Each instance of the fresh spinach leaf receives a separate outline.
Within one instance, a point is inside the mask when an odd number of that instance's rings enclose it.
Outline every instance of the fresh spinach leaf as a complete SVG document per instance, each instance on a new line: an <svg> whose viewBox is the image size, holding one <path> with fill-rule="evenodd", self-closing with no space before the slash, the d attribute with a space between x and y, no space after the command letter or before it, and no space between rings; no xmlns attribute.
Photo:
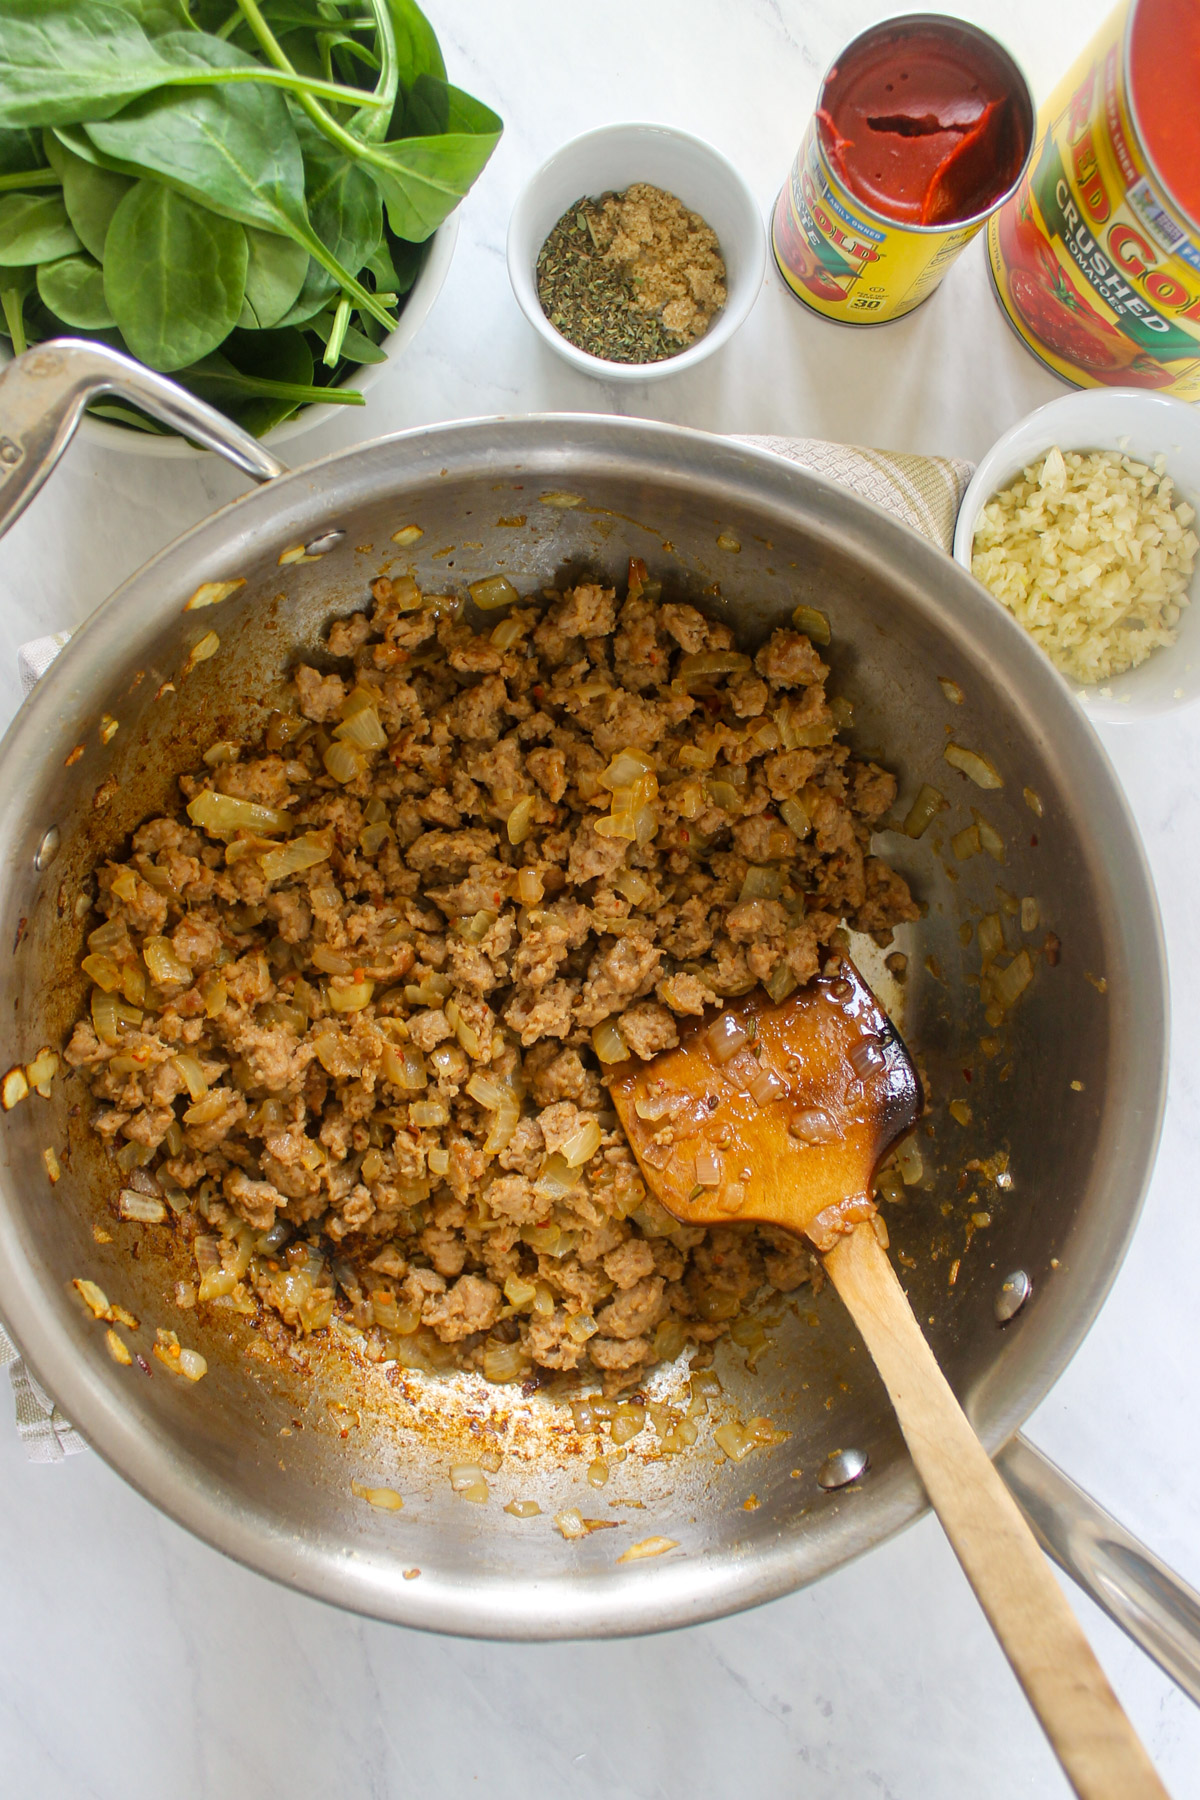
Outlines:
<svg viewBox="0 0 1200 1800"><path fill-rule="evenodd" d="M246 56L222 67L187 58L182 46L217 41L185 28L148 35L138 17L114 0L0 0L0 126L53 125L105 119L120 111L132 98L170 85L196 87L245 83L317 92L332 100L359 102L366 96L314 77L282 73Z"/></svg>
<svg viewBox="0 0 1200 1800"><path fill-rule="evenodd" d="M133 353L150 367L167 373L198 362L226 338L240 314L245 287L248 257L245 233L237 223L216 214L161 183L143 179L119 203L109 227L104 256L104 293L118 326Z"/></svg>
<svg viewBox="0 0 1200 1800"><path fill-rule="evenodd" d="M107 232L114 210L133 184L131 178L106 169L82 157L51 133L47 133L46 151L62 180L64 204L69 218L85 249L97 260L103 260Z"/></svg>
<svg viewBox="0 0 1200 1800"><path fill-rule="evenodd" d="M305 204L303 159L296 130L282 96L269 88L247 86L222 89L167 90L141 96L114 118L84 123L84 133L107 161L130 173L140 166L226 218L288 236L302 244L351 296L389 326L394 322L319 237L309 219ZM238 66L243 60L240 53L215 38L196 35L188 40L189 54L216 67Z"/></svg>
<svg viewBox="0 0 1200 1800"><path fill-rule="evenodd" d="M34 264L73 254L80 249L80 241L71 225L62 200L58 195L40 195L12 193L0 196L0 266L9 267Z"/></svg>
<svg viewBox="0 0 1200 1800"><path fill-rule="evenodd" d="M249 375L259 382L271 381L283 384L290 394L295 387L313 387L314 358L304 334L298 330L276 330L252 333L234 331L222 352L242 375ZM301 403L297 399L259 392L247 395L235 403L237 422L256 436L261 436L294 414Z"/></svg>
<svg viewBox="0 0 1200 1800"><path fill-rule="evenodd" d="M44 306L66 325L83 330L97 330L112 327L116 322L104 292L104 273L100 264L88 255L77 254L41 264L37 272L37 289Z"/></svg>
<svg viewBox="0 0 1200 1800"><path fill-rule="evenodd" d="M305 247L291 239L253 227L245 227L249 256L245 286L245 297L238 325L262 331L276 326L295 303L303 286L311 259Z"/></svg>
<svg viewBox="0 0 1200 1800"><path fill-rule="evenodd" d="M0 129L0 173L8 174L35 170L45 164L40 132L30 127Z"/></svg>
<svg viewBox="0 0 1200 1800"><path fill-rule="evenodd" d="M447 72L436 35L425 16L413 0L385 0L390 13L395 37L399 79L404 88L411 88L420 77L428 75L445 82Z"/></svg>
<svg viewBox="0 0 1200 1800"><path fill-rule="evenodd" d="M392 140L364 149L363 161L369 167L382 194L391 230L400 238L420 243L429 237L465 195L484 168L502 134L502 122L488 107L451 87L446 88L447 130L441 134Z"/></svg>

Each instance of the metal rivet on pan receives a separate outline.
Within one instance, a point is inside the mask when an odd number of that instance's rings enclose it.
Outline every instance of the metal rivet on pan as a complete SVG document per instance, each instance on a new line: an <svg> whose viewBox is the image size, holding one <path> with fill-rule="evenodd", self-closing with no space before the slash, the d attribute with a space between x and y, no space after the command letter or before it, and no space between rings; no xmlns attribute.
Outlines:
<svg viewBox="0 0 1200 1800"><path fill-rule="evenodd" d="M305 554L314 556L323 554L331 549L346 536L345 531L340 528L333 528L310 541L305 546Z"/></svg>
<svg viewBox="0 0 1200 1800"><path fill-rule="evenodd" d="M61 844L61 835L58 826L53 826L45 833L38 846L34 856L34 868L39 872L49 867L57 855Z"/></svg>
<svg viewBox="0 0 1200 1800"><path fill-rule="evenodd" d="M818 1485L827 1490L834 1490L847 1486L860 1478L868 1468L869 1458L866 1452L856 1449L838 1449L829 1454L817 1472Z"/></svg>
<svg viewBox="0 0 1200 1800"><path fill-rule="evenodd" d="M994 1309L996 1320L1002 1324L1009 1322L1025 1304L1032 1292L1032 1281L1025 1271L1018 1269L1005 1278L995 1300Z"/></svg>

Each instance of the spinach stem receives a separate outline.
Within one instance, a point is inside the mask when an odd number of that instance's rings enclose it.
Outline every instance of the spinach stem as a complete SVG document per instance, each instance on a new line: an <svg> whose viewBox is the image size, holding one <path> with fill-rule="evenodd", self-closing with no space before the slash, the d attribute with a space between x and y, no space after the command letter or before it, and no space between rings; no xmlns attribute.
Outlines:
<svg viewBox="0 0 1200 1800"><path fill-rule="evenodd" d="M323 357L323 364L334 369L340 359L345 335L350 323L352 308L352 300L343 293L339 301Z"/></svg>
<svg viewBox="0 0 1200 1800"><path fill-rule="evenodd" d="M15 288L0 289L0 302L13 346L14 355L21 355L27 349L27 339L25 331L23 313L23 295Z"/></svg>
<svg viewBox="0 0 1200 1800"><path fill-rule="evenodd" d="M61 187L62 183L61 177L53 170L48 168L39 168L32 170L0 174L0 190L34 188Z"/></svg>
<svg viewBox="0 0 1200 1800"><path fill-rule="evenodd" d="M351 157L370 161L369 147L331 115L315 96L315 92L296 89L297 101L315 125L333 142ZM236 0L241 12L267 58L280 72L294 75L295 71L255 0ZM364 101L376 107L389 105L378 89L374 95L362 95ZM394 43L392 39L392 71L395 72ZM388 60L385 49L383 60L385 67Z"/></svg>

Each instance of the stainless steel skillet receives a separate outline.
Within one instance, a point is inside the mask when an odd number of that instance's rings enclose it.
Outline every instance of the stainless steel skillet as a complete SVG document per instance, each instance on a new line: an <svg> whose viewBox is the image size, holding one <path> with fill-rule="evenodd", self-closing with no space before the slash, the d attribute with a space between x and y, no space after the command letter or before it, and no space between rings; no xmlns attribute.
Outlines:
<svg viewBox="0 0 1200 1800"><path fill-rule="evenodd" d="M61 451L88 396L114 388L227 455L264 484L179 539L100 607L51 668L0 746L0 941L13 947L2 978L9 1062L62 1038L80 1002L81 896L89 867L171 792L204 743L263 721L289 665L390 559L440 589L502 570L526 591L586 568L620 578L629 555L754 640L804 601L830 614L837 688L854 704L854 740L902 772L902 802L925 780L947 793L953 830L980 804L1005 839L1006 865L936 854L943 829L885 846L929 907L911 940L904 1022L938 1096L923 1188L888 1219L936 1351L985 1440L1060 1561L1194 1693L1200 1692L1200 1606L1186 1590L1013 1433L1065 1366L1102 1302L1134 1225L1156 1149L1166 1073L1166 980L1156 906L1135 828L1103 752L1060 681L1014 623L946 556L854 495L748 448L662 425L589 417L486 420L405 433L289 473L211 410L97 346L56 345L28 353L0 377L0 524L15 515ZM169 1247L141 1227L137 1262L127 1241L97 1243L113 1181L83 1125L84 1095L58 1080L50 1102L31 1097L0 1128L0 1310L42 1380L111 1465L175 1518L250 1566L331 1601L410 1624L497 1637L609 1635L695 1622L787 1592L858 1554L917 1516L924 1503L884 1396L831 1294L782 1309L756 1374L735 1351L721 1365L728 1400L791 1433L778 1449L756 1453L751 1483L706 1448L666 1462L630 1455L593 1508L580 1478L579 1439L562 1408L459 1377L391 1384L332 1346L308 1345L306 1369L262 1366L238 1320L182 1318L166 1300L173 1277ZM989 1059L961 928L1000 908L997 890L1033 897L1064 949L1056 969L1043 964ZM210 1375L195 1388L115 1366L69 1284L87 1275L144 1321L176 1327L209 1357ZM450 1489L446 1469L484 1444L504 1449L488 1507L466 1507ZM947 732L994 758L1006 786L982 797L942 761ZM1011 1179L976 1196L993 1223L965 1244L963 1171L972 1159ZM870 1471L851 1487L827 1493L815 1478L837 1447L868 1452ZM550 1515L578 1505L624 1523L565 1543ZM400 1489L404 1513L378 1514L351 1496L351 1478ZM1021 1270L1032 1295L1004 1326L995 1313L1005 1277ZM622 1566L617 1553L653 1533L678 1541L669 1555ZM970 1124L946 1119L966 1066L972 1069ZM186 610L204 583L243 583L217 606ZM529 1493L543 1505L542 1519L515 1522L502 1503ZM51 1191L41 1156L51 1143L71 1160ZM424 535L400 552L391 534L412 522ZM965 700L952 710L937 677L958 682ZM220 644L206 661L189 654L211 632Z"/></svg>

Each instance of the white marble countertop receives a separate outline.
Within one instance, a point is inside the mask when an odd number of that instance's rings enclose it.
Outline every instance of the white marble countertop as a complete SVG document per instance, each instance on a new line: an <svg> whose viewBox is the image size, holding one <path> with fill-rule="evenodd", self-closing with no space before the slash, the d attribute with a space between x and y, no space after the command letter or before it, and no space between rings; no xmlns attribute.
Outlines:
<svg viewBox="0 0 1200 1800"><path fill-rule="evenodd" d="M221 1558L152 1510L90 1453L53 1467L28 1465L0 1399L0 1790L44 1800L190 1800L313 1793L590 1800L811 1796L813 1800L1005 1800L1066 1795L1066 1786L937 1527L929 1520L812 1589L740 1617L652 1640L552 1646L498 1646L433 1638L352 1618L275 1587ZM447 418L548 409L630 412L720 430L798 434L977 458L1009 423L1063 389L1018 346L989 296L978 239L925 308L891 328L850 333L802 311L772 269L753 315L729 348L695 372L639 388L595 385L542 347L513 302L503 262L507 214L522 180L557 143L587 127L623 118L662 120L709 137L739 165L766 210L796 149L824 65L864 25L897 9L881 0L508 0L429 0L453 78L497 107L509 124L497 157L464 207L460 243L443 296L412 349L372 395L370 407L290 446L294 462L390 429ZM1196 1425L1199 1085L1194 1047L1200 976L1192 935L1200 862L1186 822L1200 801L1200 707L1161 726L1124 724L1104 736L1136 810L1159 887L1171 960L1177 1047L1164 1141L1141 1227L1106 1307L1072 1366L1028 1425L1031 1437L1189 1580L1200 1586L1200 1433ZM78 621L168 538L238 490L240 479L216 462L165 463L78 446L0 550L0 718L17 705L16 644ZM1200 1712L1073 1589L1084 1625L1176 1800L1200 1800ZM1108 9L1097 0L964 0L957 10L1005 38L1043 97Z"/></svg>

